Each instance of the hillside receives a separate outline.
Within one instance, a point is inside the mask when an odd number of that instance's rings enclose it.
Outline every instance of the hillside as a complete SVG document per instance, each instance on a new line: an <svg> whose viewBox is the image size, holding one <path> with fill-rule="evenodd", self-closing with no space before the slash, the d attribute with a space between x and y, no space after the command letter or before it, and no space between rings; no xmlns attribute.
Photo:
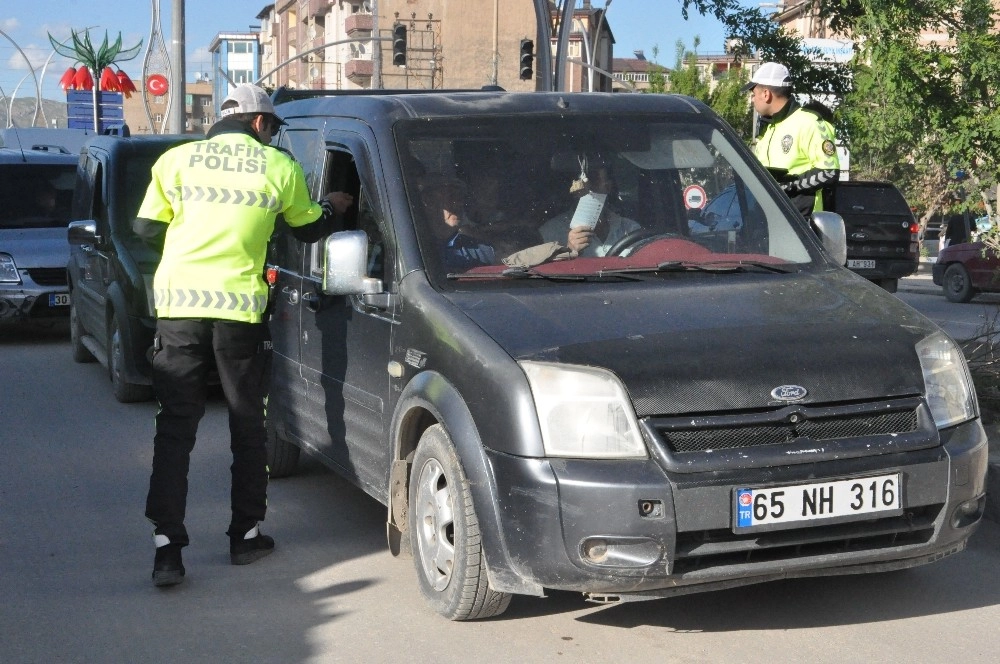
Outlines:
<svg viewBox="0 0 1000 664"><path fill-rule="evenodd" d="M65 101L42 99L42 107L39 111L35 125L39 127L44 126L46 120L48 126L52 127L54 119L58 128L65 128L67 121L67 106ZM34 97L27 98L19 97L13 103L13 126L20 127L30 127L34 118L36 105ZM8 112L11 100L7 97L0 97L0 127L9 127Z"/></svg>

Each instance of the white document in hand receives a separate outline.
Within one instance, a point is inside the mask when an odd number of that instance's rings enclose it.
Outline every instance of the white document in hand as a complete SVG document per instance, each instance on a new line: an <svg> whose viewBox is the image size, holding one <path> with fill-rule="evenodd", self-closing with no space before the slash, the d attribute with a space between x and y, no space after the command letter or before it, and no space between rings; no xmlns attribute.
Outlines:
<svg viewBox="0 0 1000 664"><path fill-rule="evenodd" d="M570 228L584 227L594 228L597 224L606 200L607 194L593 192L589 192L579 200L570 224Z"/></svg>

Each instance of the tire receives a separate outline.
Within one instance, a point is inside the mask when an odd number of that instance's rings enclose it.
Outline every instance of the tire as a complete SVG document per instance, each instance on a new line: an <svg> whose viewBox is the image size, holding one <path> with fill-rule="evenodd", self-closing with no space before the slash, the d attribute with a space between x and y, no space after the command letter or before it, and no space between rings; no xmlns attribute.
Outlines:
<svg viewBox="0 0 1000 664"><path fill-rule="evenodd" d="M287 477L296 473L300 452L300 448L278 435L274 423L269 420L265 423L267 435L266 442L267 464L270 478L278 478Z"/></svg>
<svg viewBox="0 0 1000 664"><path fill-rule="evenodd" d="M122 372L124 360L124 351L121 332L117 320L117 316L113 316L109 332L108 355L108 371L111 379L114 397L121 403L131 403L147 401L153 398L153 390L151 386L131 383L125 381Z"/></svg>
<svg viewBox="0 0 1000 664"><path fill-rule="evenodd" d="M887 278L878 280L878 285L886 291L890 293L896 293L898 289L898 279L892 278Z"/></svg>
<svg viewBox="0 0 1000 664"><path fill-rule="evenodd" d="M949 301L957 303L967 303L973 298L975 294L969 273L961 263L954 263L949 265L944 274L943 281L943 288L945 296Z"/></svg>
<svg viewBox="0 0 1000 664"><path fill-rule="evenodd" d="M415 454L410 477L408 514L411 548L421 592L434 609L445 618L458 621L488 618L502 614L509 606L511 594L493 590L489 585L478 525L469 484L450 439L443 427L438 424L427 429L422 435Z"/></svg>
<svg viewBox="0 0 1000 664"><path fill-rule="evenodd" d="M82 340L85 335L85 332L79 320L77 308L74 300L71 295L70 302L70 312L69 316L70 336L72 355L73 360L78 363L91 363L96 360L95 356L83 345Z"/></svg>

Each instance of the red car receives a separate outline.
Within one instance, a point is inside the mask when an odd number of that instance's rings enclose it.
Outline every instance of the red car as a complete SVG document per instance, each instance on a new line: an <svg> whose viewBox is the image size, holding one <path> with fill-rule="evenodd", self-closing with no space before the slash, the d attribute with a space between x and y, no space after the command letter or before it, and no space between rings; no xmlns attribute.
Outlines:
<svg viewBox="0 0 1000 664"><path fill-rule="evenodd" d="M946 297L949 301L961 303L969 302L978 292L1000 292L1000 257L994 251L985 251L985 247L980 241L947 246L940 253L932 271L934 284L942 286Z"/></svg>

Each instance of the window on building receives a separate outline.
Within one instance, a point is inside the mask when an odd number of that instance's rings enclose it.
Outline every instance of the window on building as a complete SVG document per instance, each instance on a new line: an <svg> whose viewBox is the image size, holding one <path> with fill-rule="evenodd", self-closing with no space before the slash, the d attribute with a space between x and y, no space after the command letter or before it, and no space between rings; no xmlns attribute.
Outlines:
<svg viewBox="0 0 1000 664"><path fill-rule="evenodd" d="M212 105L212 101L211 97L206 96L201 98L201 105L204 107L208 107Z"/></svg>
<svg viewBox="0 0 1000 664"><path fill-rule="evenodd" d="M252 70L230 70L229 74L232 81L237 84L244 83L253 83Z"/></svg>
<svg viewBox="0 0 1000 664"><path fill-rule="evenodd" d="M158 123L162 123L163 121L163 114L157 113L154 118L155 122Z"/></svg>

